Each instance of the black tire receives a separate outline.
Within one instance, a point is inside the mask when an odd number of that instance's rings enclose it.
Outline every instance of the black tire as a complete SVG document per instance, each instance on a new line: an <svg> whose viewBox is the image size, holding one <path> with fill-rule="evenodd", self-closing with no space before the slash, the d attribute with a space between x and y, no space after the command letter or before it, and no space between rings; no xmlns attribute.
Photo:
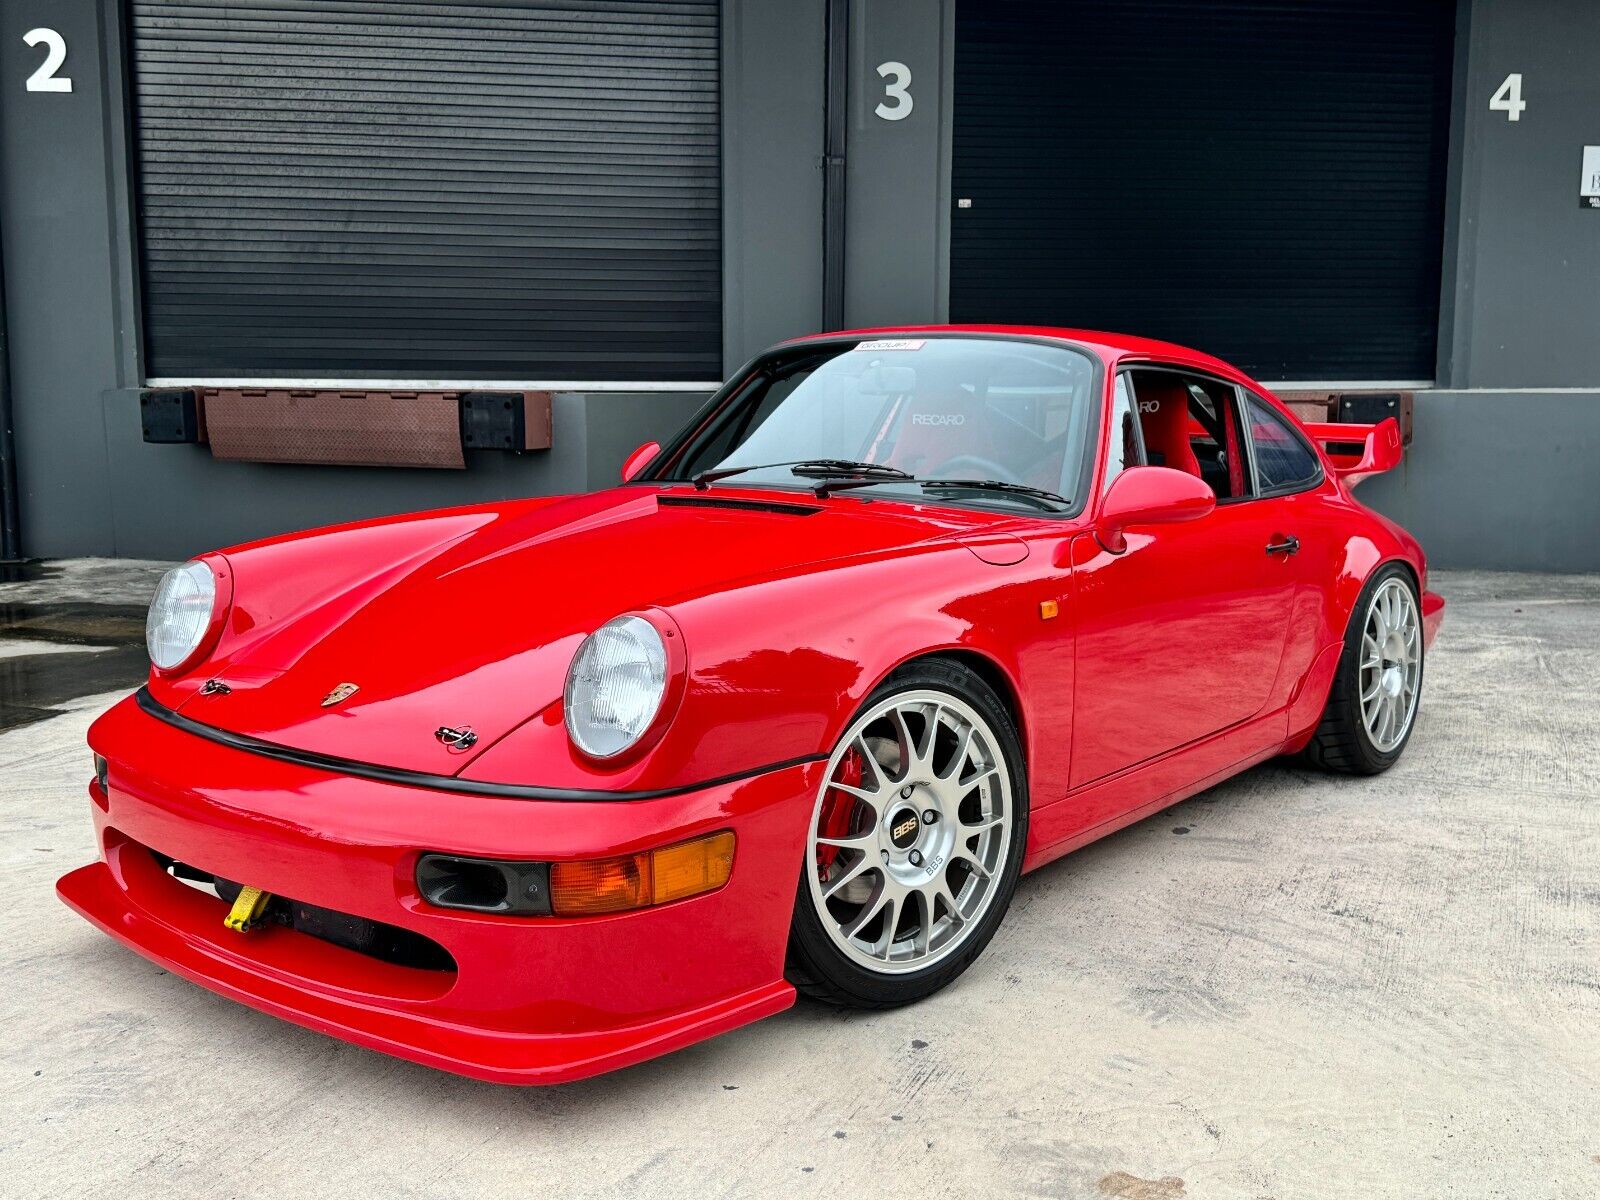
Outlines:
<svg viewBox="0 0 1600 1200"><path fill-rule="evenodd" d="M1336 676L1319 726L1302 753L1305 763L1332 773L1375 775L1387 770L1400 758L1415 727L1415 708L1397 745L1387 751L1380 750L1369 734L1361 714L1359 666L1363 630L1376 592L1387 579L1400 578L1410 593L1420 619L1420 599L1413 576L1407 568L1394 562L1377 569L1365 584L1352 611ZM1421 646L1419 626L1417 700L1418 708L1425 670L1425 653Z"/></svg>
<svg viewBox="0 0 1600 1200"><path fill-rule="evenodd" d="M1015 726L1004 704L984 680L968 668L948 659L925 659L895 670L865 701L853 720L895 695L918 690L943 691L966 703L988 723L1007 765L1012 783L1012 817L1005 861L992 898L963 942L944 958L923 969L896 974L880 973L855 963L836 945L815 908L808 875L814 868L809 860L802 865L788 945L786 976L805 996L838 1006L873 1009L891 1008L919 1000L945 987L969 967L993 937L1010 905L1021 871L1028 826L1028 791L1025 767ZM818 819L815 804L807 821Z"/></svg>

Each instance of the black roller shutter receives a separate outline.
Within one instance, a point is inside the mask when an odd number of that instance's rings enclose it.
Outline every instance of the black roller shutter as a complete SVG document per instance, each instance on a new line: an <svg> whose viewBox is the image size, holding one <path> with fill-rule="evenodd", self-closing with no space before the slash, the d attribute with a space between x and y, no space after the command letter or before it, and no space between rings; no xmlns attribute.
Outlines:
<svg viewBox="0 0 1600 1200"><path fill-rule="evenodd" d="M580 381L715 380L721 375L718 18L715 0L393 3L376 0L135 0L130 4L147 375Z"/></svg>
<svg viewBox="0 0 1600 1200"><path fill-rule="evenodd" d="M1432 380L1435 372L1454 0L988 0L957 5L951 285L952 319L1060 324L1162 337L1214 353L1267 380Z"/></svg>

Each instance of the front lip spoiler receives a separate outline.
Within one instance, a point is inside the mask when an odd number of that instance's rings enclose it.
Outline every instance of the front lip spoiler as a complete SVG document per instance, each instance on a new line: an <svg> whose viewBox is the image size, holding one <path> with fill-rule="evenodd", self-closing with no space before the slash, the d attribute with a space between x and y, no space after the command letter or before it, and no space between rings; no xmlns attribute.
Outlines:
<svg viewBox="0 0 1600 1200"><path fill-rule="evenodd" d="M75 870L58 880L57 893L66 904L112 938L177 975L237 1002L318 1032L437 1069L500 1084L524 1085L568 1082L624 1067L680 1048L789 1008L795 1001L795 988L780 977L701 1006L626 1027L574 1032L513 1032L476 1028L431 1016L424 1008L407 1011L373 1005L304 984L278 972L262 970L216 948L216 944L130 902L107 862L96 862Z"/></svg>
<svg viewBox="0 0 1600 1200"><path fill-rule="evenodd" d="M609 790L561 788L496 783L400 769L297 749L206 725L185 716L159 702L144 686L136 694L137 705L147 714L185 732L231 748L311 768L388 783L463 794L522 800L593 802L639 801L672 797L826 759L826 754L806 756L764 765L724 776L656 790Z"/></svg>

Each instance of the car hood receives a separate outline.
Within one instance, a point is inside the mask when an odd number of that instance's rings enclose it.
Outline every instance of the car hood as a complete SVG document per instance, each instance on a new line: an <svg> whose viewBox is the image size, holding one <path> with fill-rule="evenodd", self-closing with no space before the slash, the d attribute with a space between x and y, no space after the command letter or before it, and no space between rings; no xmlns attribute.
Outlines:
<svg viewBox="0 0 1600 1200"><path fill-rule="evenodd" d="M987 520L848 498L815 503L794 494L625 488L536 507L515 504L477 511L466 523L417 518L430 528L421 546L405 545L391 532L367 557L329 541L326 554L315 555L319 534L287 543L311 575L326 570L329 555L340 559L337 581L307 579L308 600L253 628L251 635L195 676L221 678L231 690L207 695L190 688L180 702L183 715L207 725L304 751L407 770L454 775L502 736L537 713L556 721L567 667L584 636L619 614L728 587L739 580L785 573L966 533ZM252 579L284 592L285 542L227 552L235 574L234 624L252 624ZM468 750L445 745L435 734L444 726L471 729L478 737ZM346 699L331 699L340 685L354 685Z"/></svg>

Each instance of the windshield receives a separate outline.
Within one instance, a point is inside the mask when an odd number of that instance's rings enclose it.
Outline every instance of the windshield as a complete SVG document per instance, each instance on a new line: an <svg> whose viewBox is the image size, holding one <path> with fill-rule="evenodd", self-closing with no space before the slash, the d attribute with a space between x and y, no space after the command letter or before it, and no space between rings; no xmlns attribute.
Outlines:
<svg viewBox="0 0 1600 1200"><path fill-rule="evenodd" d="M1059 345L979 337L865 339L859 343L796 348L780 355L720 408L706 425L668 454L653 478L680 480L742 466L736 483L801 489L815 484L814 466L797 475L792 464L828 460L893 468L919 480L982 480L1036 488L1076 505L1086 465L1084 460L1093 402L1094 363L1084 353ZM939 502L1038 509L998 490L955 496L938 493ZM873 492L929 496L915 481L882 478L875 481Z"/></svg>

